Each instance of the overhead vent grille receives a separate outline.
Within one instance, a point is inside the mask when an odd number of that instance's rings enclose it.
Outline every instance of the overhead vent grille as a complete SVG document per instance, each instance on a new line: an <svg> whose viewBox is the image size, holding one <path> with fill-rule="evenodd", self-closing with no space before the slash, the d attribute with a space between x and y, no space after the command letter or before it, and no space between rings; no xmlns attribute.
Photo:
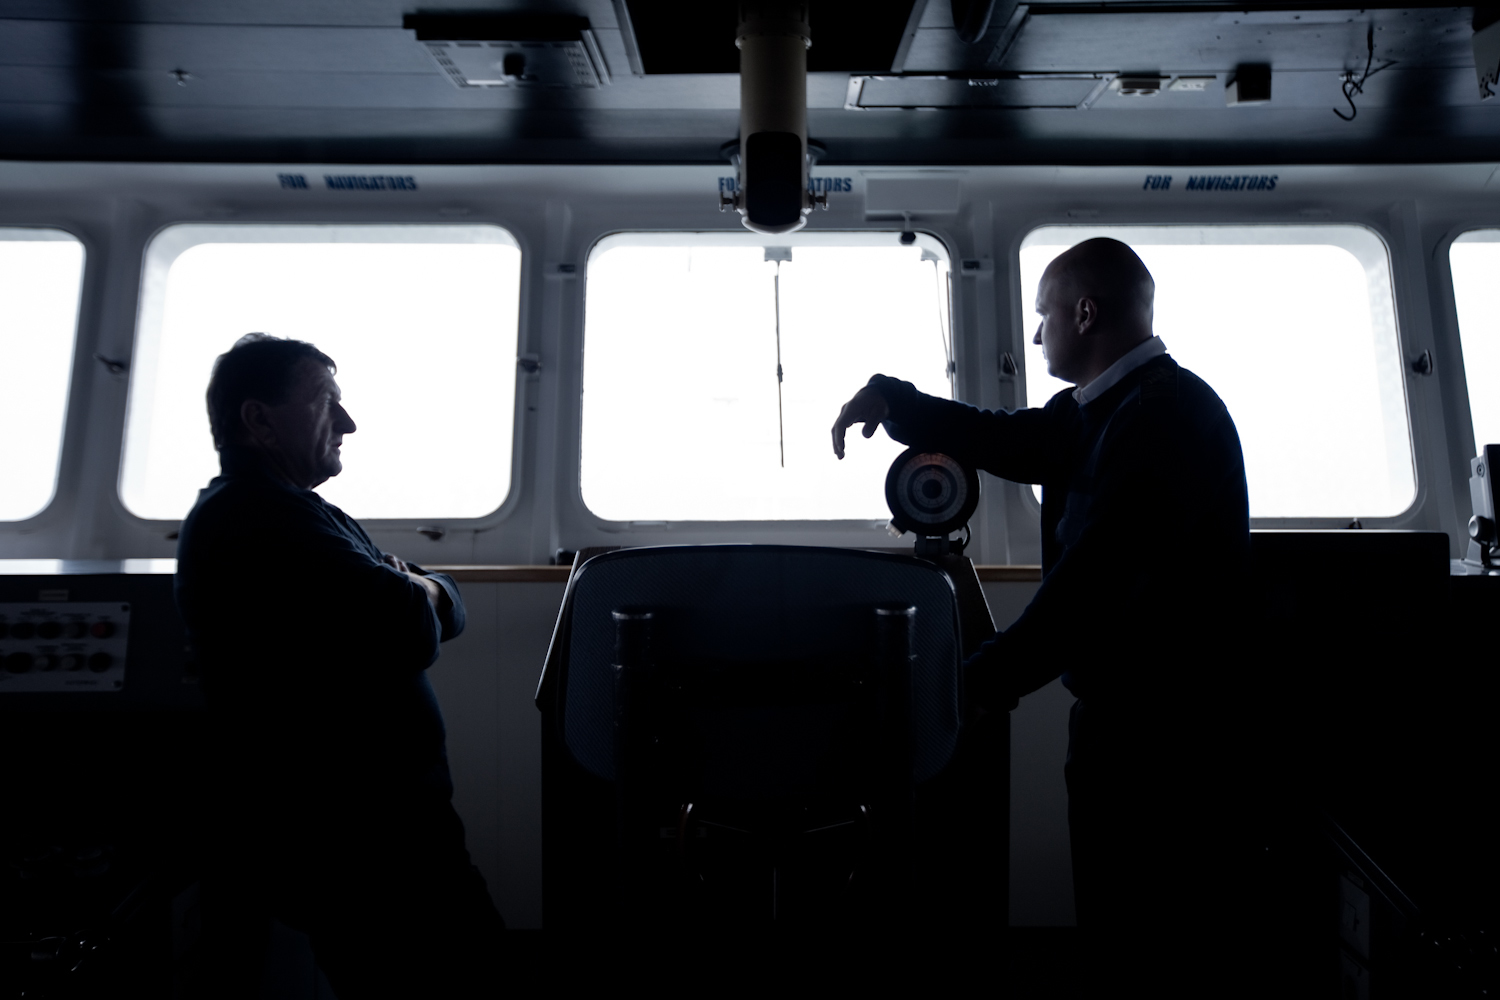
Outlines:
<svg viewBox="0 0 1500 1000"><path fill-rule="evenodd" d="M567 15L463 15L417 14L404 17L403 26L413 31L447 77L459 88L533 87L538 88L596 88L610 83L610 73L587 18Z"/></svg>
<svg viewBox="0 0 1500 1000"><path fill-rule="evenodd" d="M845 104L845 110L888 108L993 109L1052 108L1085 108L1092 104L1117 75L1113 73L1054 73L1050 74L1010 74L978 76L937 75L878 76L851 76Z"/></svg>

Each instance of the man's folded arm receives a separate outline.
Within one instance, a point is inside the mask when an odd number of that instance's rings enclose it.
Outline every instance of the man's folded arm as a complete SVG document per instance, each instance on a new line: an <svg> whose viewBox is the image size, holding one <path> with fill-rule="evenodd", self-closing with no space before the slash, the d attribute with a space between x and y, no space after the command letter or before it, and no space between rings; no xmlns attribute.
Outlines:
<svg viewBox="0 0 1500 1000"><path fill-rule="evenodd" d="M1042 409L1023 408L1012 412L982 410L968 404L922 393L908 382L878 374L868 384L879 390L890 411L883 425L889 437L904 444L936 449L971 463L992 474L1014 482L1037 483L1047 481L1058 457L1051 430L1051 414Z"/></svg>
<svg viewBox="0 0 1500 1000"><path fill-rule="evenodd" d="M427 578L440 586L446 595L446 600L441 603L438 609L438 615L441 628L441 641L446 642L461 635L466 625L466 612L459 589L455 581L447 574L428 571L413 563L407 562L407 566L411 571Z"/></svg>
<svg viewBox="0 0 1500 1000"><path fill-rule="evenodd" d="M406 669L423 670L433 662L445 630L423 586L389 565L374 559L343 533L302 523L287 546L298 553L300 570L315 577L324 606L321 615L326 636L347 652Z"/></svg>

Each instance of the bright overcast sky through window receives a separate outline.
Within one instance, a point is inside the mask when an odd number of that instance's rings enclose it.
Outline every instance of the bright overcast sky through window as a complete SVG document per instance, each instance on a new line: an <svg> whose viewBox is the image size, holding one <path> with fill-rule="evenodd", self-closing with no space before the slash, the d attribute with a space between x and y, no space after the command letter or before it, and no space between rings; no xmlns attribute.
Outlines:
<svg viewBox="0 0 1500 1000"><path fill-rule="evenodd" d="M248 331L311 341L334 359L345 406L359 428L343 442L344 473L318 488L322 495L357 518L444 518L482 516L502 504L510 483L521 252L507 232L491 226L322 227L306 226L179 226L161 233L149 248L131 392L121 493L127 507L142 518L181 519L218 467L205 410L204 393L215 358Z"/></svg>
<svg viewBox="0 0 1500 1000"><path fill-rule="evenodd" d="M1500 276L1500 230L1491 229L1465 233L1456 240L1449 251L1476 451L1486 444L1500 444L1500 394L1495 387L1495 373L1500 370Z"/></svg>
<svg viewBox="0 0 1500 1000"><path fill-rule="evenodd" d="M841 405L876 372L901 377L926 392L948 397L948 265L942 245L926 237L904 248L893 233L872 234L807 234L761 239L744 234L628 234L601 241L591 256L587 272L581 478L584 501L601 518L625 521L839 519L889 520L882 484L889 464L902 449L881 432L866 442L855 428L843 463L832 454L830 429ZM782 384L778 411L777 350L777 279L779 275ZM790 260L777 263L762 242L788 243Z"/></svg>
<svg viewBox="0 0 1500 1000"><path fill-rule="evenodd" d="M1245 456L1251 515L1260 518L1335 518L1398 515L1414 501L1415 481L1388 262L1384 246L1372 232L1358 227L1048 227L1029 234L1021 249L1021 295L1027 326L1027 398L1036 407L1067 385L1047 375L1041 350L1029 341L1041 319L1032 310L1039 280L1047 264L1067 247L1094 236L1110 236L1131 244L1156 280L1155 329L1176 361L1205 380L1222 397L1238 428Z"/></svg>
<svg viewBox="0 0 1500 1000"><path fill-rule="evenodd" d="M49 502L55 489L73 355L84 259L84 249L76 238L56 230L0 229L0 426L7 430L0 438L0 520L20 520L40 512Z"/></svg>

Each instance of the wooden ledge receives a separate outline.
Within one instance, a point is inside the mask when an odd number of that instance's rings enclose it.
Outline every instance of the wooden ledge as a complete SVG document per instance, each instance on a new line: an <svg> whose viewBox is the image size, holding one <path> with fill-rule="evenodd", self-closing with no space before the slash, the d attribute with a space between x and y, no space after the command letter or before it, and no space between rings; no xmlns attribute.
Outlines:
<svg viewBox="0 0 1500 1000"><path fill-rule="evenodd" d="M979 578L983 582L1040 582L1042 578L1042 569L1040 565L1018 564L1016 565L976 565L975 569Z"/></svg>
<svg viewBox="0 0 1500 1000"><path fill-rule="evenodd" d="M557 566L549 565L435 565L423 567L429 571L446 573L459 583L566 583L573 567L566 565Z"/></svg>
<svg viewBox="0 0 1500 1000"><path fill-rule="evenodd" d="M426 567L429 571L446 573L459 583L566 583L572 570L572 566L530 565L436 565ZM1036 565L980 565L975 567L981 582L1039 582L1041 578L1041 567Z"/></svg>

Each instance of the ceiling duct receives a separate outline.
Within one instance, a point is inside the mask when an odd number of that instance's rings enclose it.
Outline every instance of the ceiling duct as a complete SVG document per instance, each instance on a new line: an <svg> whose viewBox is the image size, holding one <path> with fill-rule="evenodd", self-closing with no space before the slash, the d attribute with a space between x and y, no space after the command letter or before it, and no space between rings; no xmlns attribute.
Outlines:
<svg viewBox="0 0 1500 1000"><path fill-rule="evenodd" d="M996 5L996 0L951 0L951 13L954 27L961 40L967 44L975 44L987 33Z"/></svg>
<svg viewBox="0 0 1500 1000"><path fill-rule="evenodd" d="M807 3L794 0L742 0L736 38L740 56L741 106L737 188L726 203L742 214L744 226L759 233L776 234L799 230L816 202L826 206L826 196L815 197L809 190L807 144L807 51L811 44Z"/></svg>
<svg viewBox="0 0 1500 1000"><path fill-rule="evenodd" d="M543 14L417 14L404 16L403 27L412 30L451 82L459 88L596 88L610 83L610 73L587 17Z"/></svg>

